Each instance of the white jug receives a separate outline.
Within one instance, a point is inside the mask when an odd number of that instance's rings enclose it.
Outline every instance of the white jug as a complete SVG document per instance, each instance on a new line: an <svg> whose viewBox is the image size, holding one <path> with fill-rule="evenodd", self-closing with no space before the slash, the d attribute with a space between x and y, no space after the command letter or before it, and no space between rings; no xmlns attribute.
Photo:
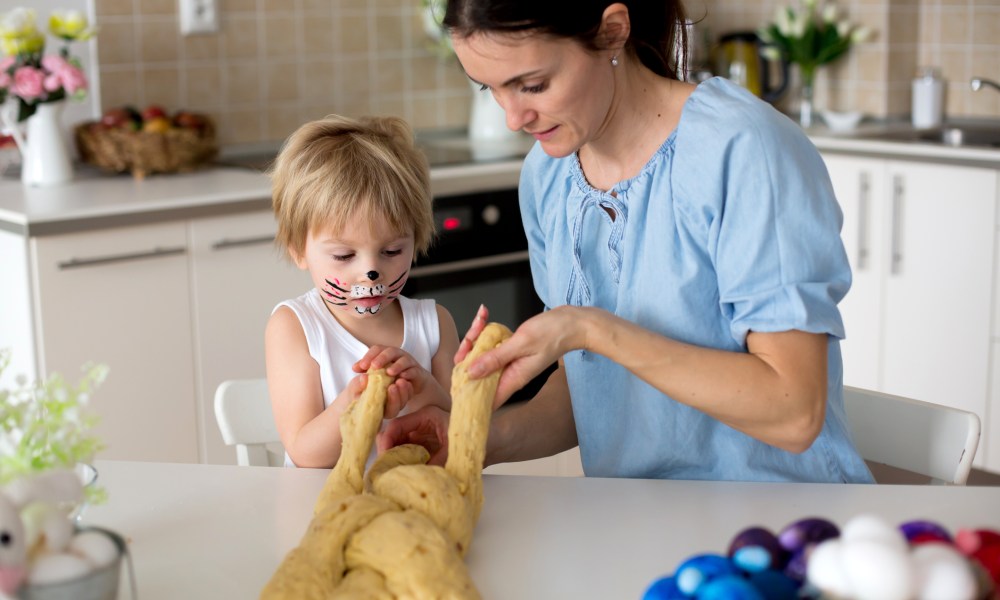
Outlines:
<svg viewBox="0 0 1000 600"><path fill-rule="evenodd" d="M73 177L73 167L63 136L61 124L61 117L66 101L38 103L35 113L26 120L26 131L22 133L21 124L17 123L15 117L16 103L10 103L9 109L0 113L6 126L11 132L22 156L21 171L22 184L40 187L57 185L69 182Z"/></svg>

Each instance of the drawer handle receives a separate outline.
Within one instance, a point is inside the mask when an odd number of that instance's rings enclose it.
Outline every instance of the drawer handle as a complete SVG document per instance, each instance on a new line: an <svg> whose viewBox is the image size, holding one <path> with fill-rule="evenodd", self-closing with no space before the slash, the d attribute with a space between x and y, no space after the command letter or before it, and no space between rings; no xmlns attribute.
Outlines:
<svg viewBox="0 0 1000 600"><path fill-rule="evenodd" d="M529 252L526 250L479 258L463 260L425 266L414 267L409 274L411 278L434 275L447 274L494 266L513 264L529 260Z"/></svg>
<svg viewBox="0 0 1000 600"><path fill-rule="evenodd" d="M861 172L859 180L858 234L857 263L858 270L867 270L869 254L869 232L868 221L870 190L869 172Z"/></svg>
<svg viewBox="0 0 1000 600"><path fill-rule="evenodd" d="M894 175L893 182L892 213L891 236L891 258L890 273L893 275L899 275L902 270L902 266L904 258L903 251L903 216L905 197L905 191L903 179L900 175Z"/></svg>
<svg viewBox="0 0 1000 600"><path fill-rule="evenodd" d="M273 235L260 236L244 238L232 239L225 238L212 244L211 248L214 250L220 250L232 248L259 245L267 243L273 243L275 239Z"/></svg>
<svg viewBox="0 0 1000 600"><path fill-rule="evenodd" d="M186 253L186 247L156 247L149 251L116 255L112 255L88 258L72 258L67 261L58 263L58 268L62 270L106 264L164 257L178 255Z"/></svg>

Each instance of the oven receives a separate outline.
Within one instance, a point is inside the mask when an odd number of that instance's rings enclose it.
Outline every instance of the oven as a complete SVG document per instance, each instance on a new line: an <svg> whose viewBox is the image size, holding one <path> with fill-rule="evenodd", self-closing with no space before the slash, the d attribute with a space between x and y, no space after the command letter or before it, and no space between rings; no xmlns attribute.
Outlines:
<svg viewBox="0 0 1000 600"><path fill-rule="evenodd" d="M419 257L403 292L407 297L432 298L449 310L455 320L460 338L464 335L472 321L480 304L485 304L490 310L490 320L502 323L513 329L532 316L542 311L543 306L534 289L529 265L527 243L520 216L517 189L500 190L434 197L434 214L437 237L427 256ZM551 371L552 367L512 397L511 401L525 400L533 396Z"/></svg>

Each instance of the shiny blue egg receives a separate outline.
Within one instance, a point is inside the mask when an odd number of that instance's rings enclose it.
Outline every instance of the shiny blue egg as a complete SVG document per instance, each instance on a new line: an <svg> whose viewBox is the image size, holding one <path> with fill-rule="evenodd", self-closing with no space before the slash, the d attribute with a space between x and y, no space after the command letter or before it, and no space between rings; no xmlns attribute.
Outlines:
<svg viewBox="0 0 1000 600"><path fill-rule="evenodd" d="M750 574L748 578L749 583L760 592L763 597L769 600L796 600L799 596L800 583L792 579L783 573L775 570L766 570Z"/></svg>
<svg viewBox="0 0 1000 600"><path fill-rule="evenodd" d="M702 585L716 578L726 575L739 575L738 570L727 557L715 554L703 554L693 556L684 561L676 570L675 575L678 588L685 594L694 595Z"/></svg>
<svg viewBox="0 0 1000 600"><path fill-rule="evenodd" d="M709 581L700 587L695 597L699 600L767 600L765 596L746 579L738 575L723 575Z"/></svg>
<svg viewBox="0 0 1000 600"><path fill-rule="evenodd" d="M642 600L669 600L689 598L689 596L680 591L676 583L676 579L671 576L667 576L654 581L647 589L642 597Z"/></svg>

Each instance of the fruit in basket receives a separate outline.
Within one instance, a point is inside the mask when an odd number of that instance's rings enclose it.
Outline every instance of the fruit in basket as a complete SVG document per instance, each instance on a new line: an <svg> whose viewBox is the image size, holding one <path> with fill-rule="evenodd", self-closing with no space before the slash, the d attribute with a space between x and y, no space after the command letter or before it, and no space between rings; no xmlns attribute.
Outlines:
<svg viewBox="0 0 1000 600"><path fill-rule="evenodd" d="M173 126L172 121L168 118L164 116L154 117L144 121L142 131L157 133L162 133L170 130Z"/></svg>
<svg viewBox="0 0 1000 600"><path fill-rule="evenodd" d="M144 123L152 121L155 119L169 118L166 110L161 106L154 104L150 104L140 113Z"/></svg>
<svg viewBox="0 0 1000 600"><path fill-rule="evenodd" d="M128 112L124 108L118 107L105 110L101 118L100 123L108 128L119 128L131 125L131 118Z"/></svg>
<svg viewBox="0 0 1000 600"><path fill-rule="evenodd" d="M173 121L176 126L181 128L194 129L200 131L206 127L207 122L204 116L196 113L182 110L175 115Z"/></svg>

